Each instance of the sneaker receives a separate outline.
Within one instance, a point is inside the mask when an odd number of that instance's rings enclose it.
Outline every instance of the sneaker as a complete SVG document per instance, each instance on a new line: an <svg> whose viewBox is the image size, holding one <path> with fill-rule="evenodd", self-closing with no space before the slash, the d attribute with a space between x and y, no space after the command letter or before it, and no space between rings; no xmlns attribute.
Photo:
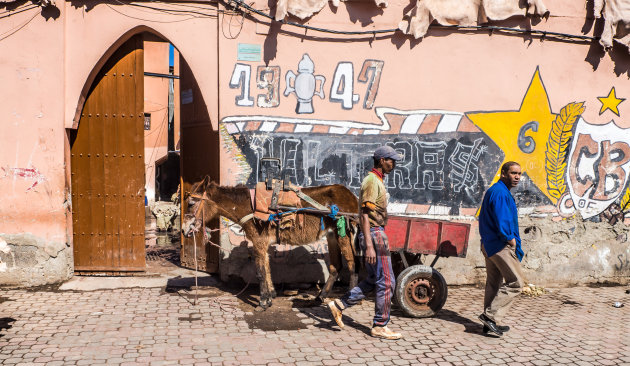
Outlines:
<svg viewBox="0 0 630 366"><path fill-rule="evenodd" d="M329 308L333 318L339 327L343 329L344 328L344 324L342 320L342 311L343 305L339 306L337 303L337 300L332 300L334 301L331 301L327 304Z"/></svg>
<svg viewBox="0 0 630 366"><path fill-rule="evenodd" d="M479 319L484 325L484 326L488 328L488 331L500 336L502 336L503 332L499 329L496 323L492 319L488 318L485 314L480 314Z"/></svg>
<svg viewBox="0 0 630 366"><path fill-rule="evenodd" d="M394 340L399 339L402 337L401 333L394 332L390 330L387 326L374 326L371 330L371 335L378 338Z"/></svg>

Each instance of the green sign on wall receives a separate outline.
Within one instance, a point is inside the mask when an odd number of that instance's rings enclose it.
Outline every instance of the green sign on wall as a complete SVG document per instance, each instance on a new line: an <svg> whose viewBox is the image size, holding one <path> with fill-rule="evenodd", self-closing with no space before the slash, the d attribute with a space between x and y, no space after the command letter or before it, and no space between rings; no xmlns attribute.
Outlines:
<svg viewBox="0 0 630 366"><path fill-rule="evenodd" d="M261 45L257 44L253 44L239 43L238 46L238 50L237 61L250 61L257 62L261 61Z"/></svg>

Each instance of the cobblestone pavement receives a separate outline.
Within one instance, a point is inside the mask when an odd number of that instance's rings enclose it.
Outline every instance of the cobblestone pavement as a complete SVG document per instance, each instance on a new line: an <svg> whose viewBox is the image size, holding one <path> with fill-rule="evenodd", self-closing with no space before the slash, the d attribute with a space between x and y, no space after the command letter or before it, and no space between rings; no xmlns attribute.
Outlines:
<svg viewBox="0 0 630 366"><path fill-rule="evenodd" d="M374 302L367 300L344 313L345 330L340 330L330 319L326 308L313 302L306 294L277 298L272 308L263 312L253 310L254 289L236 297L238 290L227 292L209 286L199 290L197 302L193 305L194 297L189 290L167 291L163 288L134 288L84 292L47 290L0 290L0 364L98 365L237 364L268 364L328 365L341 364L399 365L412 364L475 365L504 364L545 365L549 364L594 365L630 364L630 298L624 287L578 288L555 289L540 297L519 297L503 322L513 328L501 338L483 336L477 317L481 309L482 290L470 287L451 287L445 308L435 318L421 319L404 318L398 310L393 311L391 329L403 332L404 339L395 341L377 340L368 335ZM611 305L616 301L626 302L626 307L616 308Z"/></svg>

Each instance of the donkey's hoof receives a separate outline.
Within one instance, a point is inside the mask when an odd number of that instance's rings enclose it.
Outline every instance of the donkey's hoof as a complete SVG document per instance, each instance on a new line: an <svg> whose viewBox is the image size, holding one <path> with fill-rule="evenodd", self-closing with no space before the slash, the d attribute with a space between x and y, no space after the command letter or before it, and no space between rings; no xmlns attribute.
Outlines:
<svg viewBox="0 0 630 366"><path fill-rule="evenodd" d="M259 303L259 307L263 309L261 310L265 310L272 305L272 301L271 298L265 297L263 299L262 297Z"/></svg>
<svg viewBox="0 0 630 366"><path fill-rule="evenodd" d="M324 303L325 303L325 301L328 296L328 291L325 291L325 289L321 289L323 290L317 295L314 300L317 302Z"/></svg>
<svg viewBox="0 0 630 366"><path fill-rule="evenodd" d="M271 291L271 298L275 298L277 297L277 293L275 289Z"/></svg>

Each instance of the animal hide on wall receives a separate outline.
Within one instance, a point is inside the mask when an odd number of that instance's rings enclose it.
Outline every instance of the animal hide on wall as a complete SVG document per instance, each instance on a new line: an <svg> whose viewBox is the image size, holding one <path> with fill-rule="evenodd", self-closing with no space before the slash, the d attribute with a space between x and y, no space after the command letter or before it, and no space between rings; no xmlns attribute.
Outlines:
<svg viewBox="0 0 630 366"><path fill-rule="evenodd" d="M597 19L603 15L605 21L603 31L600 39L600 43L607 50L612 49L612 45L613 40L618 42L630 48L630 0L594 0L594 14Z"/></svg>
<svg viewBox="0 0 630 366"><path fill-rule="evenodd" d="M289 14L293 15L301 19L305 19L320 11L328 2L330 0L278 0L276 6L275 21L281 21ZM388 4L386 0L374 0L375 4L380 7L387 7ZM341 0L332 0L332 6L338 7Z"/></svg>
<svg viewBox="0 0 630 366"><path fill-rule="evenodd" d="M524 16L528 14L535 14L543 17L548 11L542 0L417 0L416 6L407 13L404 20L399 23L399 28L403 33L413 35L416 39L424 36L428 30L429 25L435 20L441 25L457 25L468 26L486 22L490 20L501 20L518 15Z"/></svg>
<svg viewBox="0 0 630 366"><path fill-rule="evenodd" d="M280 21L284 19L289 14L293 15L301 19L304 19L311 16L315 13L319 12L328 2L328 0L278 0L276 8L275 20ZM339 1L337 0L332 3L337 6Z"/></svg>
<svg viewBox="0 0 630 366"><path fill-rule="evenodd" d="M43 7L51 6L55 6L55 0L37 0L33 2ZM0 4L3 3L14 3L20 1L18 0L0 0Z"/></svg>

